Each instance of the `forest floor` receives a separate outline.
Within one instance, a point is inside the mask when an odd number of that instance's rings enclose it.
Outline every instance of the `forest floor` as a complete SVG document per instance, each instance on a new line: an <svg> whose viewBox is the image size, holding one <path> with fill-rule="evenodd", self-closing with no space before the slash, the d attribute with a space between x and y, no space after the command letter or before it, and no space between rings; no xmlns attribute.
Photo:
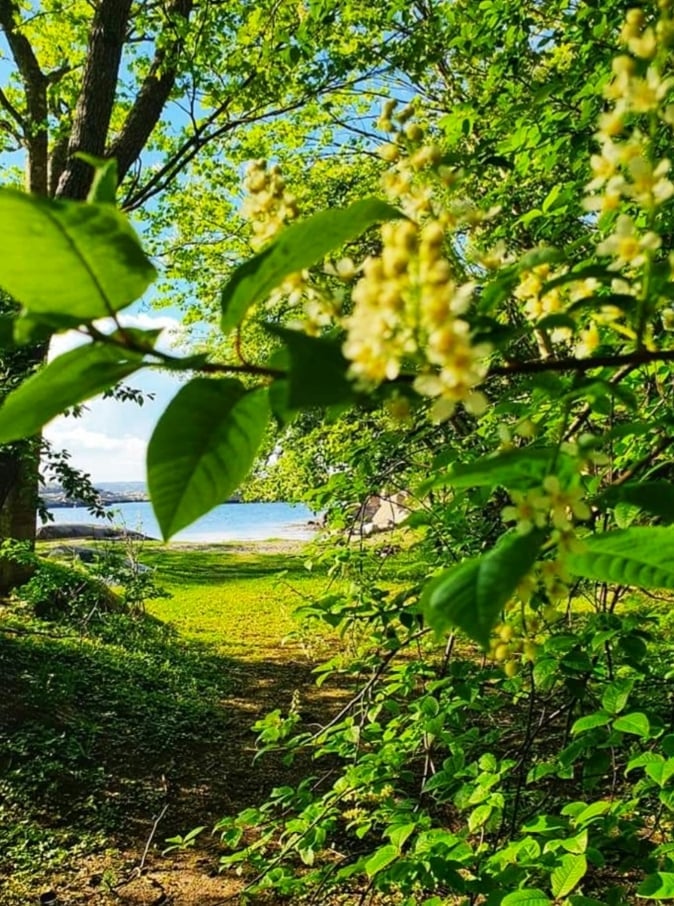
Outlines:
<svg viewBox="0 0 674 906"><path fill-rule="evenodd" d="M262 758L255 763L255 721L274 708L287 712L297 692L304 721L317 722L337 709L346 692L313 685L312 670L325 652L308 648L290 614L302 600L323 593L329 581L322 568L306 569L303 545L275 541L258 545L147 545L140 559L156 569L156 581L173 596L148 601L145 616L134 620L114 614L82 626L37 619L28 608L10 604L0 608L0 903L15 906L49 901L48 892L54 890L58 906L81 904L129 906L209 906L240 901L244 881L218 873L219 840L212 832L216 820L262 801L273 787L297 778L298 766L284 767L278 758ZM192 848L164 853L168 839L203 826Z"/></svg>

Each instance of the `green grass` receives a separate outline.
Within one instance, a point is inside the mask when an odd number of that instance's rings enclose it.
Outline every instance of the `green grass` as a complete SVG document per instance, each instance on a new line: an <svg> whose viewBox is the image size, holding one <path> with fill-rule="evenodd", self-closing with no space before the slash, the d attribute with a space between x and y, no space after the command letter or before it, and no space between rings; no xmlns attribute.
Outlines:
<svg viewBox="0 0 674 906"><path fill-rule="evenodd" d="M310 572L305 567L303 557L284 554L249 554L230 549L224 545L216 549L195 551L181 548L147 548L142 561L156 568L156 581L171 594L171 598L154 600L148 603L148 611L177 630L182 637L207 643L220 653L244 659L268 658L278 651L282 642L296 627L291 613L306 600L323 593L328 582L324 571Z"/></svg>
<svg viewBox="0 0 674 906"><path fill-rule="evenodd" d="M33 608L20 603L0 611L0 901L6 906L30 903L40 885L53 886L82 862L111 847L141 849L152 820L166 800L172 805L158 839L219 817L224 808L236 809L267 793L275 777L255 776L251 769L253 735L250 728L258 713L287 703L295 687L310 680L311 669L295 641L283 646L282 641L295 627L291 611L308 597L324 592L326 575L305 570L303 555L242 553L226 547L190 548L146 545L141 560L156 569L155 578L173 597L147 601L147 614L136 618L121 614L101 613L82 624L83 607L73 614L49 612L50 620L36 618ZM200 790L197 802L182 790Z"/></svg>

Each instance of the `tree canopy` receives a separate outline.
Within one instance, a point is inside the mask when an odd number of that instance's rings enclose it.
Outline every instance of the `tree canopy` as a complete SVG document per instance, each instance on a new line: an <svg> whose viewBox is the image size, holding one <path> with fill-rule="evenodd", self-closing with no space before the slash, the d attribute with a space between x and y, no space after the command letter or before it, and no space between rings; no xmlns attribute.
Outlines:
<svg viewBox="0 0 674 906"><path fill-rule="evenodd" d="M292 896L362 880L366 892L395 893L405 903L438 904L451 895L471 903L587 906L674 897L671 830L672 719L645 689L670 673L647 653L653 640L635 616L617 610L628 589L674 591L670 393L674 283L671 237L671 52L674 24L668 2L618 13L612 4L482 3L272 5L269 9L175 8L170 39L155 48L174 78L164 100L180 90L190 100L183 119L159 127L148 148L165 160L133 175L122 152L145 83L130 105L110 94L110 138L99 148L81 142L88 105L74 102L69 162L59 174L54 198L1 189L0 222L6 223L0 284L22 307L6 321L6 344L21 339L26 321L42 334L77 325L89 341L37 371L9 394L0 410L0 444L34 435L48 419L145 368L169 368L189 378L159 420L148 449L148 485L165 539L227 498L284 430L285 455L324 486L312 489L323 506L341 506L359 491L408 490L419 558L392 591L339 536L334 568L355 568L353 592L312 602L304 615L353 632L356 650L348 665L334 658L323 669L361 678L354 700L316 732L300 728L296 711L259 723L261 744L339 765L275 793L263 807L221 821L227 867L244 861L259 872L251 886ZM186 357L159 350L154 332L123 328L103 336L95 320L124 309L155 280L155 268L125 215L164 192L143 214L153 249L165 242L189 319L195 312L193 292L216 321L214 340ZM525 701L528 711L514 747L509 746L508 715ZM161 82L143 49L125 67ZM23 115L32 100L6 94L4 103ZM233 47L227 75L215 75L226 47ZM151 8L145 28L152 32L165 14ZM391 92L374 118L373 97ZM456 658L457 638L473 645ZM639 878L623 878L622 859ZM44 142L41 129L23 141ZM557 751L544 747L549 728Z"/></svg>

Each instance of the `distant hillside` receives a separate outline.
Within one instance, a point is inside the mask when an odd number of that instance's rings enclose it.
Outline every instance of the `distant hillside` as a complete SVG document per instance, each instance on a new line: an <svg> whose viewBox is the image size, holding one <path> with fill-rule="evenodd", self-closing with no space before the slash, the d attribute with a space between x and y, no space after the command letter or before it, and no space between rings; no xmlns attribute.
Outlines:
<svg viewBox="0 0 674 906"><path fill-rule="evenodd" d="M97 488L104 506L124 503L144 501L148 500L147 488L144 482L120 482L112 482L98 483ZM72 507L82 505L82 501L76 499L68 498L61 486L51 484L42 489L41 495L47 508Z"/></svg>

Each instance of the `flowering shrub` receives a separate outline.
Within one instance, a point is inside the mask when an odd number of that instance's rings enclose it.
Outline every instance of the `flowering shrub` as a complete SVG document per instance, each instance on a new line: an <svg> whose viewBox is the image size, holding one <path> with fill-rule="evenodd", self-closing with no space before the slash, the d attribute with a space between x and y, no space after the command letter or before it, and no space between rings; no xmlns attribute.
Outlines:
<svg viewBox="0 0 674 906"><path fill-rule="evenodd" d="M671 645L652 632L659 615L637 602L618 610L629 589L674 590L674 496L667 453L674 421L668 389L674 290L668 147L673 119L669 70L674 27L667 1L629 12L620 33L622 47L606 80L585 191L567 225L568 241L522 249L503 235L500 207L468 198L471 176L444 150L441 131L418 106L387 102L381 117L384 200L369 199L302 218L278 168L258 160L245 177L254 256L236 269L221 292L221 332L243 332L254 321L269 338L263 358L249 362L235 343L232 361L202 355L180 358L156 349L154 333L120 328L104 337L93 321L114 314L143 292L155 275L129 225L104 193L111 180L100 178L88 204L45 201L3 189L0 212L16 225L0 267L0 284L25 306L20 321L53 331L79 325L92 341L56 359L10 394L0 411L0 443L31 435L53 416L147 366L197 372L164 411L149 445L148 482L159 525L167 538L230 494L250 470L271 419L286 426L299 411L384 406L403 447L427 441L413 477L419 507L408 522L425 534L413 575L388 577L403 589L392 595L353 551L339 549L332 569L356 574L350 597L330 596L303 608L303 616L353 633L355 650L320 669L322 677L341 671L360 684L349 704L317 731L303 728L297 701L288 717L276 712L258 724L261 746L328 759L331 768L273 793L263 807L223 819L224 866L252 866L251 891L271 887L290 897L329 887L395 896L407 904L469 903L588 906L674 898L671 834L674 728L658 684L671 680ZM536 79L570 66L570 45L542 57ZM555 217L555 188L537 210L518 212L516 226Z"/></svg>

